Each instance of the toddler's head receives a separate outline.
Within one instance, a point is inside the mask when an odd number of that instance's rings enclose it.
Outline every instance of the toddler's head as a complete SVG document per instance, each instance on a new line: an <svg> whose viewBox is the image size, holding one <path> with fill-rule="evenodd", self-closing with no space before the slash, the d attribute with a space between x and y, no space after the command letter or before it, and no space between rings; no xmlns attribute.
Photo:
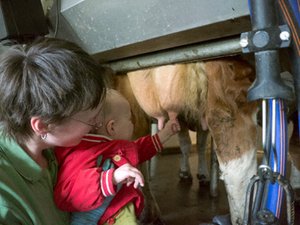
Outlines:
<svg viewBox="0 0 300 225"><path fill-rule="evenodd" d="M92 132L98 134L105 135L113 139L131 140L133 132L133 124L131 120L132 115L131 110L129 103L126 98L117 91L113 89L108 89L104 105L100 115L99 116L99 121L102 121L102 126Z"/></svg>

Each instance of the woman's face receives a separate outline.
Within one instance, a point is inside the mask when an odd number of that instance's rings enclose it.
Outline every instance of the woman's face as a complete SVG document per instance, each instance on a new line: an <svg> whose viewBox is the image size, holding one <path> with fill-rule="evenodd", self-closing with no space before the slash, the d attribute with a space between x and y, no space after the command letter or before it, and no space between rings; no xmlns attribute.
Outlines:
<svg viewBox="0 0 300 225"><path fill-rule="evenodd" d="M49 132L47 134L47 138L46 140L49 145L54 146L70 147L79 144L83 136L90 132L94 125L96 125L100 122L96 120L99 118L98 115L100 113L102 104L98 104L100 105L95 109L91 110L82 111L76 114L69 119L62 123L58 125L54 125L50 126Z"/></svg>

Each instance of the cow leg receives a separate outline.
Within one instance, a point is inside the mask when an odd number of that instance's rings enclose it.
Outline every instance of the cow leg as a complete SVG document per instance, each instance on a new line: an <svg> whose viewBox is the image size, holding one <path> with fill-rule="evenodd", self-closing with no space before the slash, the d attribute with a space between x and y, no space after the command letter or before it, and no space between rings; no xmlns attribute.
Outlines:
<svg viewBox="0 0 300 225"><path fill-rule="evenodd" d="M294 194L295 202L300 204L300 151L299 138L299 134L297 134L298 130L297 129L297 118L294 118L296 121L290 122L288 126L289 144L289 154L291 162L290 181L290 183L294 191ZM296 126L296 129L294 129L294 122Z"/></svg>
<svg viewBox="0 0 300 225"><path fill-rule="evenodd" d="M290 183L293 188L293 189L295 192L295 197L294 195L295 201L300 203L300 171L294 164L292 160L291 162L291 168L290 179Z"/></svg>
<svg viewBox="0 0 300 225"><path fill-rule="evenodd" d="M289 140L294 144L289 144L289 154L291 162L290 182L291 185L294 191L294 195L295 203L299 205L300 205L300 154L299 135L297 134L295 135L296 132L298 132L297 127L294 131L293 123L289 123L288 129L289 133Z"/></svg>
<svg viewBox="0 0 300 225"><path fill-rule="evenodd" d="M210 177L210 195L213 197L217 197L218 195L218 189L219 171L219 166L216 154L216 149L213 142L213 139L211 138L211 154Z"/></svg>
<svg viewBox="0 0 300 225"><path fill-rule="evenodd" d="M206 156L207 139L208 133L208 129L207 131L203 131L200 127L197 131L197 143L198 161L198 172L197 177L199 181L199 186L204 185L204 186L208 185L210 180L209 176L207 163Z"/></svg>
<svg viewBox="0 0 300 225"><path fill-rule="evenodd" d="M180 163L180 167L179 176L182 182L183 181L192 181L192 175L191 175L189 159L190 153L192 146L191 139L190 137L188 128L185 126L181 126L181 130L178 134L179 143L180 145L180 149L182 154Z"/></svg>

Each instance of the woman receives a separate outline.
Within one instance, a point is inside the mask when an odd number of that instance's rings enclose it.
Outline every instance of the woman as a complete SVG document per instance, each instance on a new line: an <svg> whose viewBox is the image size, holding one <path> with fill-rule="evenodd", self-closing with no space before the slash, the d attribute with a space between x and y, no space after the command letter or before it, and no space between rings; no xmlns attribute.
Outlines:
<svg viewBox="0 0 300 225"><path fill-rule="evenodd" d="M68 214L57 209L53 200L53 188L56 182L57 164L51 148L55 146L63 146L67 147L77 145L83 136L89 132L97 123L97 119L106 91L106 70L102 68L85 52L75 44L66 41L55 39L45 38L27 46L15 46L0 56L0 198L0 225L13 225L17 224L28 225L64 225L69 223ZM87 122L79 123L76 119Z"/></svg>

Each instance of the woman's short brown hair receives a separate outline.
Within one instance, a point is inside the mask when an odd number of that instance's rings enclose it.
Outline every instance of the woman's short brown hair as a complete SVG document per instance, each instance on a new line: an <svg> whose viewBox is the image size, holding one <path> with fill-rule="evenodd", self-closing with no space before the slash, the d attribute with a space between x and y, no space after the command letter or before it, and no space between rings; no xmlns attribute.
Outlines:
<svg viewBox="0 0 300 225"><path fill-rule="evenodd" d="M27 46L21 45L15 46L8 50L0 56L0 128L2 133L20 141L25 139L31 136L33 131L30 126L30 120L33 116L37 116L41 118L47 123L55 123L60 122L65 119L82 110L92 109L98 106L99 102L104 99L106 91L107 81L106 70L93 60L93 58L75 44L64 40L49 38L43 38Z"/></svg>

